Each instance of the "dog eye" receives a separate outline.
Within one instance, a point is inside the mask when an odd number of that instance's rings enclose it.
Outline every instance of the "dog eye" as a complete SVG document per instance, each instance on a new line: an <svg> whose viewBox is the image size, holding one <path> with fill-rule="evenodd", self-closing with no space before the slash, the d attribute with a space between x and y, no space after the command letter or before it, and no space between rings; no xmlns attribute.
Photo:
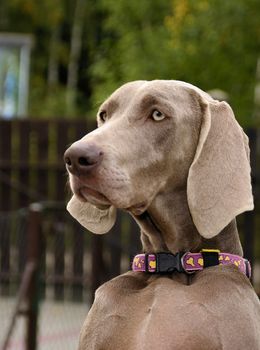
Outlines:
<svg viewBox="0 0 260 350"><path fill-rule="evenodd" d="M164 119L165 117L165 115L161 112L158 110L154 110L152 114L152 118L156 121L160 121Z"/></svg>
<svg viewBox="0 0 260 350"><path fill-rule="evenodd" d="M107 117L107 112L105 111L100 111L99 113L99 117L104 123L106 121Z"/></svg>

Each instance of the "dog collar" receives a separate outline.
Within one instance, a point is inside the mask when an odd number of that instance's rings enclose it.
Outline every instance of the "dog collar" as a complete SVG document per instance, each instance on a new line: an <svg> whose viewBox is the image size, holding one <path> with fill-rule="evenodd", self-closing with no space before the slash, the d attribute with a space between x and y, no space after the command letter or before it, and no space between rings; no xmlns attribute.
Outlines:
<svg viewBox="0 0 260 350"><path fill-rule="evenodd" d="M250 262L246 259L242 258L241 256L227 253L223 253L218 250L210 249L204 249L198 253L192 253L190 252L173 254L171 253L157 253L139 254L134 257L131 270L136 271L154 273L171 273L175 271L189 273L193 273L197 271L200 271L207 267L219 265L228 265L232 264L234 265L249 278L251 277L251 269Z"/></svg>

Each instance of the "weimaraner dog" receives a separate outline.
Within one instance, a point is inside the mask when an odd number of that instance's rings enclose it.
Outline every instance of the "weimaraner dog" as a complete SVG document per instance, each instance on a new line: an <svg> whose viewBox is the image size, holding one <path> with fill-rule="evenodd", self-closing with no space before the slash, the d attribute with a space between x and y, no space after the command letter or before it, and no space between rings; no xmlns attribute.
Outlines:
<svg viewBox="0 0 260 350"><path fill-rule="evenodd" d="M253 209L253 203L250 174L248 139L234 117L232 110L227 103L217 101L198 88L184 82L156 80L130 82L117 89L101 106L98 113L98 128L73 144L64 154L73 196L68 205L68 211L87 229L97 234L103 234L110 230L115 222L117 208L127 211L132 215L140 227L143 252L134 258L133 270L119 276L104 284L96 291L95 300L81 331L79 350L260 350L260 303L249 281L250 265L242 256L242 250L237 230L235 218L240 213Z"/></svg>

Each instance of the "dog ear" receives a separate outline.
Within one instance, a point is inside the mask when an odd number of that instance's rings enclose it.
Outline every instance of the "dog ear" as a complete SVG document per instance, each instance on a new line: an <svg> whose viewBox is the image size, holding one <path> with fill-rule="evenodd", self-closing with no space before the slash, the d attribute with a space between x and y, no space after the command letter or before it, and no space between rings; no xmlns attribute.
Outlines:
<svg viewBox="0 0 260 350"><path fill-rule="evenodd" d="M84 227L90 231L97 234L102 234L106 233L114 226L116 219L116 209L113 205L106 209L100 209L91 204L87 202L80 202L73 194L73 196L67 205L67 209L72 216Z"/></svg>
<svg viewBox="0 0 260 350"><path fill-rule="evenodd" d="M203 111L202 116L202 121L199 139L194 159L189 171L187 189L188 204L194 224L202 236L208 239L213 237L219 233L239 214L245 211L252 210L254 206L253 201L250 172L248 139L244 132L235 119L232 109L227 103L214 101L210 102L203 101L202 107Z"/></svg>

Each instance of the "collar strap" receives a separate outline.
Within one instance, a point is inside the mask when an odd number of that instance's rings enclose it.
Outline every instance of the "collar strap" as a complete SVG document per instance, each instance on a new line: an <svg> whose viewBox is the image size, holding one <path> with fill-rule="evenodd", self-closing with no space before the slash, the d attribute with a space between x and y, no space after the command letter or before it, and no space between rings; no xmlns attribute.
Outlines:
<svg viewBox="0 0 260 350"><path fill-rule="evenodd" d="M171 253L157 253L139 254L134 257L131 270L136 271L154 273L171 273L175 271L181 272L192 273L202 270L207 267L219 265L228 265L232 264L237 266L239 270L245 274L249 279L251 276L251 267L249 261L237 255L227 253L223 253L218 250L208 249L204 249L198 253L192 253L190 252L173 254Z"/></svg>

